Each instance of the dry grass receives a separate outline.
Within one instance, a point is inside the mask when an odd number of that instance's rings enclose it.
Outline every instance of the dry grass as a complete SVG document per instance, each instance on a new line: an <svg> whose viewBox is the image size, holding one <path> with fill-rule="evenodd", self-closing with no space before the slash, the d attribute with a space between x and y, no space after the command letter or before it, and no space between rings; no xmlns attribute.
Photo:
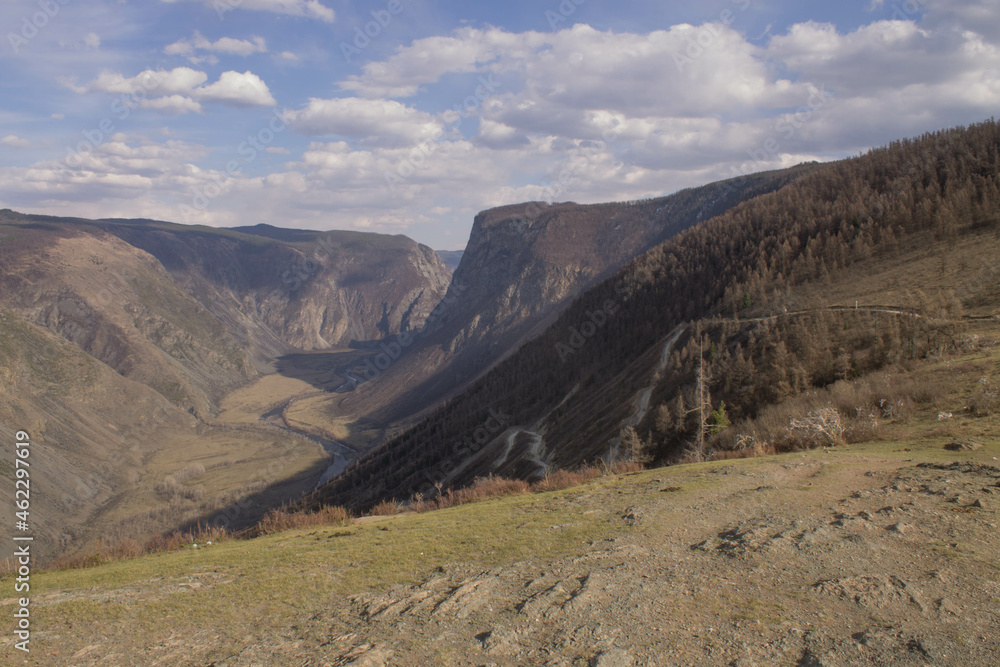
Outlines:
<svg viewBox="0 0 1000 667"><path fill-rule="evenodd" d="M59 570L91 567L122 560L138 558L150 554L177 550L199 544L217 543L230 538L230 534L224 529L199 526L196 530L184 532L176 532L163 536L158 536L144 543L128 538L112 543L105 542L102 538L94 550L70 557L58 559L52 563L49 569Z"/></svg>
<svg viewBox="0 0 1000 667"><path fill-rule="evenodd" d="M404 505L394 499L383 501L374 506L369 512L369 515L376 516L391 516L396 515L403 511Z"/></svg>
<svg viewBox="0 0 1000 667"><path fill-rule="evenodd" d="M314 526L342 526L351 524L353 520L348 511L342 507L336 506L325 506L314 512L289 512L283 509L271 511L254 527L245 532L244 537L254 537L286 531L291 529Z"/></svg>
<svg viewBox="0 0 1000 667"><path fill-rule="evenodd" d="M556 491L572 487L581 485L593 479L602 475L602 471L598 468L593 466L589 466L576 471L558 470L549 474L545 477L532 485L532 490L536 492L543 492Z"/></svg>
<svg viewBox="0 0 1000 667"><path fill-rule="evenodd" d="M645 470L645 466L635 461L620 461L609 465L605 463L588 465L575 470L558 470L550 473L544 478L534 483L529 483L525 481L491 476L477 479L472 486L455 490L449 489L430 499L414 498L406 508L415 512L426 512L504 496L555 491L582 485L596 478L618 474L625 474Z"/></svg>
<svg viewBox="0 0 1000 667"><path fill-rule="evenodd" d="M409 509L419 513L443 509L503 496L526 494L530 491L530 484L523 480L515 480L492 476L476 479L472 486L456 489L449 489L430 499L416 499L409 505Z"/></svg>
<svg viewBox="0 0 1000 667"><path fill-rule="evenodd" d="M74 557L61 559L52 564L52 569L72 569L95 566L119 560L136 558L144 555L187 548L199 543L216 542L226 539L250 539L298 528L317 526L342 526L351 524L353 519L348 511L341 507L326 506L315 512L291 512L284 508L271 511L253 527L238 533L232 533L222 528L199 527L194 531L176 532L141 543L118 532L115 540L101 540L96 549ZM393 500L383 501L370 510L369 515L390 516L406 511L422 513L508 496L556 491L581 485L599 477L637 472L646 468L635 461L622 461L609 465L605 463L586 466L574 471L559 470L532 484L525 481L492 476L477 479L472 486L455 490L450 489L431 499L416 498L406 504ZM161 518L149 516L150 522Z"/></svg>
<svg viewBox="0 0 1000 667"><path fill-rule="evenodd" d="M353 519L343 507L323 507L319 511L304 513L300 512L292 513L283 509L273 510L252 528L234 534L222 527L199 526L191 531L178 531L158 536L144 542L128 537L118 536L116 540L101 538L95 547L83 553L59 559L51 563L48 569L59 570L93 567L117 561L137 558L147 555L220 542L229 539L249 539L297 528L312 526L342 526L351 524ZM0 565L0 575L4 566Z"/></svg>

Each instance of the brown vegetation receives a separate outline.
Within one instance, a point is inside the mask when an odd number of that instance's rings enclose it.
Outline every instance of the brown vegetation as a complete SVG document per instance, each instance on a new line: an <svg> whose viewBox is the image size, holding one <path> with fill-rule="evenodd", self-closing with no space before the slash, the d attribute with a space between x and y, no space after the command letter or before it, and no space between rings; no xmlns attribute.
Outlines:
<svg viewBox="0 0 1000 667"><path fill-rule="evenodd" d="M532 424L545 419L545 446L558 465L568 468L597 457L620 430L631 400L648 382L648 367L623 374L623 370L658 347L678 325L706 320L705 333L715 326L715 349L706 350L714 408L724 399L734 422L758 417L762 407L838 381L854 379L892 365L962 347L965 337L960 320L966 295L912 291L903 303L880 304L885 308L804 313L797 319L783 317L786 297L804 286L850 282L856 270L925 253L927 249L1000 227L1000 124L990 121L972 127L927 134L915 140L899 141L858 158L819 166L776 192L765 194L682 233L644 254L612 278L585 293L551 327L498 365L462 395L348 469L345 474L306 500L303 505L337 502L367 507L386 497L410 495L422 486L421 472L438 467L486 419L490 408L511 415L514 423ZM636 427L641 439L651 434L658 406L690 391L694 353L690 348L663 375L646 423ZM583 342L583 352L564 364L556 348L568 341L572 330L610 302L616 311ZM686 410L673 412L676 432L659 434L655 452L661 460L681 453L691 440L694 425ZM919 288L921 276L907 276ZM483 476L478 468L465 474Z"/></svg>
<svg viewBox="0 0 1000 667"><path fill-rule="evenodd" d="M245 532L242 536L247 537L254 537L271 534L297 528L313 526L340 526L349 525L352 521L351 515L342 507L323 507L313 512L293 512L284 508L271 511L254 527Z"/></svg>

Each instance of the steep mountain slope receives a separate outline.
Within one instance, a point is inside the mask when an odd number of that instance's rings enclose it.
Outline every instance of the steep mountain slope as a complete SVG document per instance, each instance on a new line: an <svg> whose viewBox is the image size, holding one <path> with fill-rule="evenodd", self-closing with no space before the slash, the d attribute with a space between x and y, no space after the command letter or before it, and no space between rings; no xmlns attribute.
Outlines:
<svg viewBox="0 0 1000 667"><path fill-rule="evenodd" d="M274 357L276 351L326 349L418 329L446 291L451 274L431 249L405 237L343 231L322 232L284 229L263 225L221 231L157 223L132 224L101 220L100 227L156 257L180 285L192 293L205 308L248 343Z"/></svg>
<svg viewBox="0 0 1000 667"><path fill-rule="evenodd" d="M697 223L723 213L743 201L780 188L814 169L816 165L804 165L787 170L760 174L685 190L667 197L634 202L582 206L574 204L532 204L502 207L481 213L475 220L464 259L455 272L454 283L467 287L447 321L444 348L473 355L482 347L505 347L532 328L561 310L570 300L641 253Z"/></svg>
<svg viewBox="0 0 1000 667"><path fill-rule="evenodd" d="M229 526L252 522L268 504L282 502L313 486L328 464L321 443L251 417L221 424L216 418L227 395L257 379L275 354L385 336L419 326L444 293L449 275L434 252L405 238L369 234L301 232L263 227L245 233L146 221L95 221L32 216L0 211L0 306L4 319L0 376L6 379L0 398L6 402L0 421L3 434L25 429L38 441L39 517L46 519L39 554L47 559L76 550L94 538L145 540L149 535L177 528L183 521L221 516ZM288 397L279 395L266 398L262 407Z"/></svg>
<svg viewBox="0 0 1000 667"><path fill-rule="evenodd" d="M15 443L14 433L24 430L30 437L30 514L36 566L91 548L99 540L106 544L141 543L152 536L175 529L185 521L221 515L230 526L256 520L270 505L298 495L315 483L326 457L315 443L260 429L206 425L148 386L122 376L55 333L25 321L10 310L0 309L0 440ZM14 447L4 447L0 455L0 470L6 482L0 485L0 501L14 507ZM0 548L0 557L10 556L13 542ZM1 523L13 535L13 514ZM253 495L270 486L266 496Z"/></svg>
<svg viewBox="0 0 1000 667"><path fill-rule="evenodd" d="M0 310L0 435L5 443L13 443L15 430L31 434L31 514L38 554L50 559L59 549L69 547L76 538L86 534L92 512L141 476L145 457L156 447L154 438L161 428L192 429L196 420L150 388L122 377L59 336L24 321L8 310ZM2 458L9 483L3 485L4 501L13 504L12 448L4 448Z"/></svg>
<svg viewBox="0 0 1000 667"><path fill-rule="evenodd" d="M0 302L16 310L28 320L50 328L126 376L137 378L184 406L203 411L226 392L256 375L255 367L289 351L333 347L419 328L443 295L450 276L433 251L408 239L347 232L322 233L257 226L244 233L147 221L93 221L26 216L7 211L0 214L0 251L3 255Z"/></svg>
<svg viewBox="0 0 1000 667"><path fill-rule="evenodd" d="M405 498L418 491L432 491L435 482L459 487L490 471L532 477L552 467L570 466L614 452L623 425L642 422L644 439L652 437L647 409L653 393L664 404L682 393L691 398L695 353L712 360L711 342L726 359L756 356L756 367L781 369L771 377L780 397L832 381L837 375L825 367L837 359L816 359L825 366L817 369L802 361L805 374L796 380L798 361L786 370L788 344L781 338L740 328L739 318L771 318L788 310L787 295L843 294L860 279L862 285L846 303L815 301L811 306L853 305L884 277L891 286L891 264L925 258L929 247L940 244L935 253L970 245L972 256L950 258L969 267L996 257L991 243L1000 221L1000 125L992 123L929 135L915 141L899 142L860 158L823 166L774 193L762 195L651 250L615 276L585 294L550 327L453 401L369 456L319 492L309 501L363 506L387 497ZM906 354L921 356L934 344L930 337L950 336L951 319L930 304L940 297L932 294L911 304L869 302L865 313L852 313L837 326L871 332L853 355L858 340L832 339L834 358L846 347L845 374L864 372L903 354L898 340L928 339L928 346L911 346ZM965 272L958 297L939 296L972 305L989 298L996 283ZM698 330L707 317L726 318L715 339L698 342L674 337ZM691 422L685 410L678 429L659 449L679 450L689 442ZM907 271L905 276L912 291L934 287L926 274ZM752 393L744 405L762 407L769 397ZM877 305L896 314L863 316ZM717 392L727 379L722 373L707 390ZM912 333L902 329L907 320L919 329ZM670 341L685 349L664 349ZM759 335L764 345L748 342Z"/></svg>
<svg viewBox="0 0 1000 667"><path fill-rule="evenodd" d="M779 188L814 170L816 165L804 165L787 170L765 173L686 190L667 197L635 202L594 205L528 203L485 211L476 217L468 245L445 297L421 335L390 363L373 372L371 366L360 362L352 371L354 377L370 379L351 394L329 399L324 412L370 424L404 424L442 398L451 395L533 335L540 333L575 297L643 251L693 225L725 211L747 199Z"/></svg>
<svg viewBox="0 0 1000 667"><path fill-rule="evenodd" d="M141 382L183 407L202 413L226 392L257 374L239 341L192 297L175 283L155 258L115 237L100 230L87 231L63 222L43 224L41 229L33 223L19 220L2 225L13 241L3 241L4 257L0 277L3 287L0 303L25 319L58 334L125 377ZM15 252L18 239L32 245L31 252Z"/></svg>

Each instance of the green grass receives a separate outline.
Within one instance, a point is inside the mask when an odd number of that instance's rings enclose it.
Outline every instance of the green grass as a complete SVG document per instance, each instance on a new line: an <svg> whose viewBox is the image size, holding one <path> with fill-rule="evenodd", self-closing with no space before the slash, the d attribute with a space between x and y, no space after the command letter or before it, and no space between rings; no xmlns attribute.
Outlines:
<svg viewBox="0 0 1000 667"><path fill-rule="evenodd" d="M622 522L604 513L583 514L586 510L603 508L613 487L606 482L593 484L585 495L578 489L490 500L425 514L400 516L373 523L296 530L246 541L230 540L207 547L160 554L81 570L43 572L33 575L32 591L37 600L58 591L84 597L37 606L36 628L72 628L78 633L93 625L104 628L127 622L130 632L156 633L163 630L162 619L171 618L171 630L180 633L208 624L215 628L239 627L249 614L277 623L292 622L301 609L322 607L325 598L420 581L438 567L451 563L472 563L484 568L535 558L549 558L583 550L592 542L607 538L627 529ZM180 591L158 596L157 589L198 577L207 572L219 581L195 591ZM135 596L128 604L96 601L82 596L100 590L114 591L131 590Z"/></svg>
<svg viewBox="0 0 1000 667"><path fill-rule="evenodd" d="M973 417L957 412L951 422L937 422L937 409L959 403L976 382L979 366L992 373L1000 359L1000 349L927 362L912 370L942 385L942 400L949 405L924 407L904 422L883 424L880 441L755 459L733 459L691 464L596 479L584 486L547 493L503 497L424 514L404 515L354 525L299 529L246 541L230 540L205 548L163 553L82 570L37 572L32 577L32 595L42 602L34 608L36 629L69 629L82 636L115 632L123 642L142 634L154 639L171 632L192 636L208 628L237 644L259 629L247 619L266 619L270 627L291 627L317 609L331 608L330 599L429 579L436 569L454 564L485 569L535 559L543 561L588 550L592 543L627 533L657 533L656 522L644 521L630 528L620 518L629 505L648 505L650 500L667 502L649 513L667 516L673 503L690 505L716 494L721 472L756 472L787 463L819 462L827 464L816 472L815 481L827 480L869 460L914 465L919 462L977 461L994 465L1000 453L1000 415ZM733 607L734 618L779 624L783 617L781 606L763 606L753 599ZM981 440L986 446L977 452L955 453L942 448L957 436ZM949 558L995 561L943 542L928 546ZM203 584L198 590L178 589L177 584L191 581ZM786 488L787 497L815 490ZM975 363L976 373L958 370ZM0 627L11 630L9 617Z"/></svg>

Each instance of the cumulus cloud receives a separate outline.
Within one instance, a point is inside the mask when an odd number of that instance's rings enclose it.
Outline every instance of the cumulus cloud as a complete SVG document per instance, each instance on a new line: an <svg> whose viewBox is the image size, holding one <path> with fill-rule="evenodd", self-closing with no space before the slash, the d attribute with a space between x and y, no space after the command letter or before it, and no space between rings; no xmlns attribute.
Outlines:
<svg viewBox="0 0 1000 667"><path fill-rule="evenodd" d="M82 86L67 82L66 85L75 92L82 94L100 92L118 94L130 94L141 91L165 94L189 93L209 79L205 72L185 67L180 67L169 70L145 70L133 77L126 77L121 73L106 71L101 72L94 80Z"/></svg>
<svg viewBox="0 0 1000 667"><path fill-rule="evenodd" d="M413 41L339 82L339 93L314 98L281 115L291 130L312 140L304 150L284 141L263 147L268 154L289 158L264 160L233 175L198 167L207 147L131 138L108 142L73 171L38 162L27 170L0 170L4 202L51 203L50 210L84 215L90 200L101 217L126 207L124 213L219 225L274 219L294 226L359 228L443 239L434 226L452 226L461 236L476 212L490 206L533 200L595 202L658 195L749 171L778 168L804 161L838 158L900 137L992 116L1000 103L1000 26L988 10L991 3L968 0L920 0L920 12L896 12L907 3L873 5L869 22L853 30L810 21L777 29L767 38L749 39L732 24L678 25L645 33L602 31L583 24L548 33L469 28ZM125 94L149 88L141 105L165 113L193 113L213 104L274 105L274 99L264 82L252 72L227 72L214 80L196 68L182 67L130 76L108 71L82 85L70 84L76 92ZM168 47L184 58L238 53L237 46L197 35ZM209 206L191 211L195 196L215 187ZM442 108L467 107L460 122ZM493 87L481 95L485 80Z"/></svg>
<svg viewBox="0 0 1000 667"><path fill-rule="evenodd" d="M140 100L138 106L142 109L150 109L162 112L168 114L181 114L193 112L200 113L203 111L201 104L190 98L182 95L170 95L151 99Z"/></svg>
<svg viewBox="0 0 1000 667"><path fill-rule="evenodd" d="M244 40L227 37L223 37L213 42L207 39L199 32L195 31L191 39L180 39L164 48L164 53L168 55L181 55L193 63L206 62L214 63L218 61L217 57L211 54L218 53L233 55L246 56L256 53L263 53L267 52L266 40L256 35L249 40ZM199 55L199 52L211 52L207 55Z"/></svg>
<svg viewBox="0 0 1000 667"><path fill-rule="evenodd" d="M477 143L495 149L503 149L527 145L531 142L526 135L514 128L499 122L486 119L481 119L476 137Z"/></svg>
<svg viewBox="0 0 1000 667"><path fill-rule="evenodd" d="M170 70L146 70L133 77L127 77L117 72L103 72L91 82L81 86L69 81L63 83L78 94L109 93L134 96L140 100L140 108L152 109L174 114L201 111L201 102L218 103L236 107L273 106L277 103L264 82L255 74L249 71L241 73L233 71L224 71L216 82L206 85L209 76L204 72L185 67L180 67Z"/></svg>
<svg viewBox="0 0 1000 667"><path fill-rule="evenodd" d="M199 2L209 7L223 16L228 12L236 9L261 11L317 19L331 24L335 18L335 12L317 0L160 0L166 3L172 3L186 1L194 1Z"/></svg>
<svg viewBox="0 0 1000 667"><path fill-rule="evenodd" d="M542 33L531 32L515 34L496 29L484 30L464 28L449 36L437 36L417 40L410 45L398 48L395 54L387 60L365 63L361 75L352 75L340 83L341 88L365 97L408 97L416 95L422 85L436 82L446 74L478 71L503 56L508 60L519 57L523 59L545 44Z"/></svg>
<svg viewBox="0 0 1000 667"><path fill-rule="evenodd" d="M286 112L285 119L296 130L309 136L336 135L358 139L364 143L378 145L410 145L439 138L444 131L442 122L430 114L415 109L393 100L376 100L351 97L347 98L323 99L312 98L302 110Z"/></svg>
<svg viewBox="0 0 1000 667"><path fill-rule="evenodd" d="M13 148L27 148L31 146L31 142L25 139L15 135L8 135L0 139L0 145L1 145Z"/></svg>
<svg viewBox="0 0 1000 667"><path fill-rule="evenodd" d="M249 71L242 73L227 71L222 74L217 82L196 89L197 98L209 102L217 102L235 106L273 106L278 104L271 94L266 84L256 75Z"/></svg>
<svg viewBox="0 0 1000 667"><path fill-rule="evenodd" d="M166 193L183 189L192 181L190 161L200 158L208 152L202 146L174 140L158 143L142 137L131 137L122 133L116 133L91 150L77 155L72 165L55 161L42 161L22 170L8 169L0 170L4 177L16 175L16 181L11 184L8 195L36 202L65 202L71 206L111 199L132 199L146 195L154 190Z"/></svg>
<svg viewBox="0 0 1000 667"><path fill-rule="evenodd" d="M644 35L598 31L583 24L552 34L530 32L514 34L498 29L461 29L449 37L428 38L403 47L387 60L366 64L362 73L340 82L341 87L363 97L406 97L417 93L419 86L439 81L446 74L491 72L507 91L518 91L494 109L492 120L531 131L573 135L592 130L587 118L589 110L598 109L628 113L688 116L715 114L720 108L740 110L763 105L791 104L801 86L773 76L761 51L734 30L723 25L698 28L686 24ZM711 45L682 67L675 64L675 56L684 55L690 43L704 31L711 37Z"/></svg>

